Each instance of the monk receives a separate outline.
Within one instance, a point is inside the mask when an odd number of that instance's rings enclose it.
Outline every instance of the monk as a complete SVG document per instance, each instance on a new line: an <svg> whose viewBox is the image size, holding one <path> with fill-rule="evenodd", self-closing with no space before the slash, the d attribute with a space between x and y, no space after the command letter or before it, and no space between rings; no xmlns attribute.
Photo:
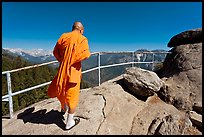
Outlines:
<svg viewBox="0 0 204 137"><path fill-rule="evenodd" d="M57 75L54 78L50 85L49 85L47 94L51 98L57 97L61 104L61 108L65 113L68 108L68 112L65 129L69 130L77 124L78 124L80 119L74 118L74 114L79 101L80 88L80 84L82 77L82 75L81 70L82 72L81 61L82 61L90 57L90 53L88 44L88 40L84 35L83 37L84 29L84 28L81 22L75 22L72 27L72 31L71 32L63 33L59 39L58 40L54 48L53 53L56 58L60 63L60 64Z"/></svg>

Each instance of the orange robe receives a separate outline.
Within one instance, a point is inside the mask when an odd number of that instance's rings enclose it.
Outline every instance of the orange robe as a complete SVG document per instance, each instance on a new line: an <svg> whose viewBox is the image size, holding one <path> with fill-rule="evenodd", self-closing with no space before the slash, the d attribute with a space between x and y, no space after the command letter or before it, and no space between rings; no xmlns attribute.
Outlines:
<svg viewBox="0 0 204 137"><path fill-rule="evenodd" d="M78 103L80 90L80 84L82 76L81 69L81 61L87 59L91 55L89 50L88 41L86 37L75 31L70 32L62 34L62 35L59 39L53 51L53 53L56 58L60 63L60 64L57 75L56 75L51 83L48 88L48 96L51 98L57 97L61 104L62 108L63 110L65 102L67 104L69 108L76 108L76 107Z"/></svg>

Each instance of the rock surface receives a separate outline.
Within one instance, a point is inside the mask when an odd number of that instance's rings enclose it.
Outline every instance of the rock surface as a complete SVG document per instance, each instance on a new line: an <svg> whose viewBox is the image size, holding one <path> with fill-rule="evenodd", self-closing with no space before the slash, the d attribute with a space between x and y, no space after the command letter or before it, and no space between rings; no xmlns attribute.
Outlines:
<svg viewBox="0 0 204 137"><path fill-rule="evenodd" d="M192 124L196 126L201 132L203 128L202 127L202 115L198 114L194 111L190 111L189 113L189 117L192 122Z"/></svg>
<svg viewBox="0 0 204 137"><path fill-rule="evenodd" d="M66 131L64 130L67 113L63 116L60 113L60 105L59 101L55 98L42 101L20 111L16 113L14 119L2 119L2 134L5 135L13 134L17 135L21 135L25 134L30 135L80 135L113 134L124 134L128 135L132 125L132 121L134 117L143 107L145 105L144 102L136 98L132 95L122 89L121 85L116 84L117 78L102 84L101 86L86 90L81 90L80 101L76 111L75 116L81 119L80 123L70 131ZM118 78L121 79L122 77Z"/></svg>
<svg viewBox="0 0 204 137"><path fill-rule="evenodd" d="M178 45L170 50L171 53L166 56L164 63L162 72L160 76L165 83L165 86L158 93L162 100L166 101L165 102L173 104L176 107L181 110L189 111L195 109L195 111L200 111L199 114L202 110L202 42L200 43L194 43L192 42L198 41L193 39L193 38L197 39L202 33L202 29L197 29L199 30L193 30L192 34L191 33L191 32L192 31L179 34L177 35L179 36L188 35L186 34L191 35L193 35L188 43L182 39L180 39L180 43L182 43L182 45ZM186 37L184 38L188 38L190 37ZM179 39L176 40L179 41Z"/></svg>
<svg viewBox="0 0 204 137"><path fill-rule="evenodd" d="M138 135L157 134L155 133L166 134L182 134L191 135L189 134L197 135L202 133L193 126L184 113L176 109L173 105L169 105L162 101L157 97L150 97L145 101L143 101L130 94L130 93L123 89L122 82L123 77L119 75L119 77L101 84L101 86L90 89L82 90L80 96L80 101L76 111L75 116L81 119L80 123L69 131L64 130L67 113L63 116L60 112L60 103L56 98L52 99L48 99L34 104L20 111L16 112L13 119L2 118L2 134L5 135L71 135L132 135L130 134ZM154 129L158 129L157 123L162 123L165 125L162 125L159 131ZM157 124L150 127L150 125L155 118ZM173 130L169 132L169 124ZM167 117L174 120L170 122ZM140 124L139 120L143 122L143 124ZM183 122L181 124L177 123L179 121ZM184 126L180 128L179 125ZM166 121L167 124L164 123Z"/></svg>
<svg viewBox="0 0 204 137"><path fill-rule="evenodd" d="M169 42L167 46L169 47L173 47L181 45L189 44L198 43L202 42L202 28L197 28L199 29L188 30L178 34L172 37Z"/></svg>
<svg viewBox="0 0 204 137"><path fill-rule="evenodd" d="M131 129L131 134L136 135L140 134L145 135L187 135L194 134L199 135L202 133L196 129L197 128L192 127L192 124L185 112L182 112L176 109L173 105L167 104L160 99L160 98L156 96L152 96L147 98L146 104L147 104L145 108L141 111L134 117L132 131Z"/></svg>
<svg viewBox="0 0 204 137"><path fill-rule="evenodd" d="M153 95L160 90L160 88L164 86L164 82L158 77L156 73L143 69L135 67L131 67L126 69L126 73L123 75L126 86L127 84L128 89L132 91L134 94L142 96L151 96Z"/></svg>

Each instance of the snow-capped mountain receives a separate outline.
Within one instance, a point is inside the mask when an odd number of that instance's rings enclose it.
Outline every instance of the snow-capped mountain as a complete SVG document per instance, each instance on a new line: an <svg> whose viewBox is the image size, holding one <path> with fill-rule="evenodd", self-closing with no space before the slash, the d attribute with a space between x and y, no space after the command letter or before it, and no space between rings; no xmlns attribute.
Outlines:
<svg viewBox="0 0 204 137"><path fill-rule="evenodd" d="M56 60L53 54L52 50L36 49L29 50L25 50L20 48L4 48L4 50L15 56L20 56L30 62L35 63L40 63Z"/></svg>
<svg viewBox="0 0 204 137"><path fill-rule="evenodd" d="M9 54L13 54L15 56L20 56L28 61L32 63L42 63L56 60L51 50L37 49L29 50L25 50L18 48L5 48L1 51L3 52L3 50L7 52L9 52ZM130 61L132 61L132 55L120 54L105 54L101 56L101 65L106 65L118 63L122 63ZM139 62L147 62L152 61L153 56L152 54L136 53L139 52L167 52L164 50L154 50L150 51L145 49L142 49L135 51L135 54L134 61ZM82 62L83 70L85 70L92 67L97 66L97 57L95 56L92 57ZM157 62L163 61L165 58L166 54L155 54L154 57L154 61ZM151 64L142 64L139 66L143 66L143 68L151 68ZM53 65L56 66L58 65Z"/></svg>
<svg viewBox="0 0 204 137"><path fill-rule="evenodd" d="M5 50L9 50L9 51L17 54L23 56L24 53L28 54L35 57L44 56L53 56L52 50L37 49L27 50L26 50L19 48L4 48Z"/></svg>
<svg viewBox="0 0 204 137"><path fill-rule="evenodd" d="M10 54L14 56L19 56L25 59L29 62L37 64L56 60L56 59L51 52L45 50L39 49L27 51L20 49L2 49L2 55L6 53L6 54ZM133 54L116 54L112 53L114 54L102 54L100 60L101 66L107 65L114 64L129 62L133 60L132 55ZM102 75L101 81L106 81L110 79L120 75L124 73L127 66L120 66L122 67L117 67L113 69L103 69L101 72L101 77ZM163 52L168 52L164 50L154 50L148 51L150 50L141 49L143 50L136 50L134 53L134 61L137 62L151 62L153 58L153 54L149 54L141 53L142 52L158 52L156 53ZM92 56L86 60L85 59L82 63L82 70L86 70L98 66L98 57L96 56ZM91 81L93 82L89 83L90 85L94 86L98 84L97 79L99 74L94 72L89 75L84 75L83 78L86 81ZM154 62L163 62L166 56L166 54L155 54L154 57ZM152 64L148 64L142 63L144 64L139 64L135 63L134 66L149 70L152 70ZM59 63L55 64L50 65L55 68L59 66Z"/></svg>

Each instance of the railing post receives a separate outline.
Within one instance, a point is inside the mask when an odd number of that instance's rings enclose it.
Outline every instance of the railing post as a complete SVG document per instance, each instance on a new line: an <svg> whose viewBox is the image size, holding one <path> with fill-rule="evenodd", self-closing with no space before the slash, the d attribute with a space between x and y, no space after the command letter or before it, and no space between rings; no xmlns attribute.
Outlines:
<svg viewBox="0 0 204 137"><path fill-rule="evenodd" d="M10 118L13 118L13 104L12 95L11 82L10 72L8 72L7 74L6 72L7 78L7 84L9 99L9 110Z"/></svg>
<svg viewBox="0 0 204 137"><path fill-rule="evenodd" d="M152 72L154 69L154 54L153 52L152 63L153 61L152 66Z"/></svg>
<svg viewBox="0 0 204 137"><path fill-rule="evenodd" d="M99 87L100 85L101 81L100 83L101 78L100 73L100 65L101 67L100 62L100 51L98 54L98 68L99 66L98 73L98 77Z"/></svg>
<svg viewBox="0 0 204 137"><path fill-rule="evenodd" d="M132 66L133 68L134 66L134 50L132 53L132 63L133 61Z"/></svg>

